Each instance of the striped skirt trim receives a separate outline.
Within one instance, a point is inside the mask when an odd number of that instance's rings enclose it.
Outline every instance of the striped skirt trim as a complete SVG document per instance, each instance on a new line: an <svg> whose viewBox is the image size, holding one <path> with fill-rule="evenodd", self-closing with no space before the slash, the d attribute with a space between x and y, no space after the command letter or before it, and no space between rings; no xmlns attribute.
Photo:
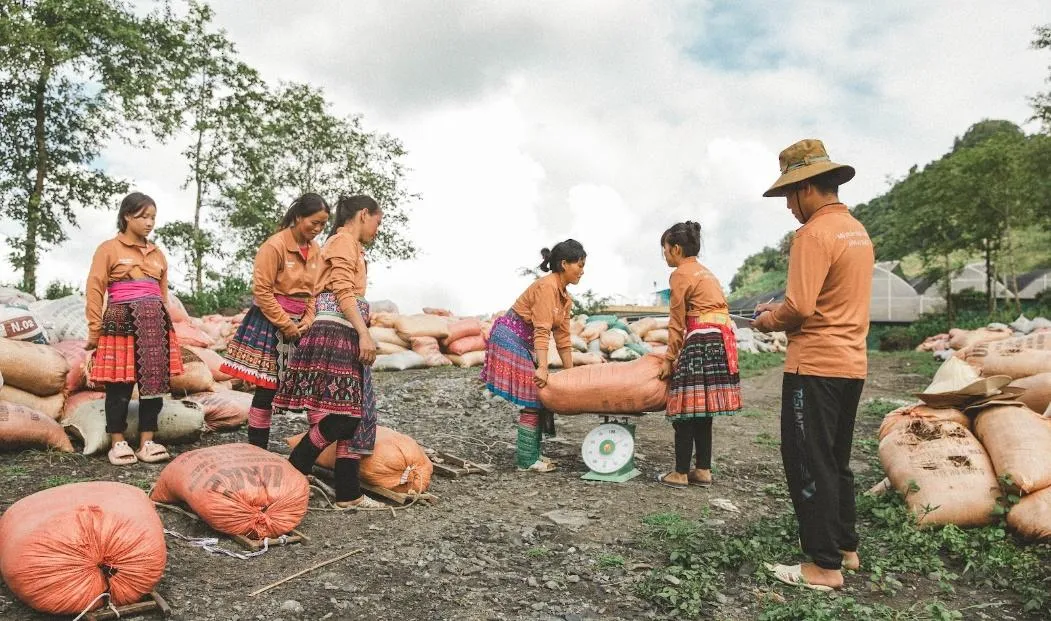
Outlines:
<svg viewBox="0 0 1051 621"><path fill-rule="evenodd" d="M666 414L672 421L733 414L741 409L741 394L739 374L731 369L722 331L715 327L691 330L680 353L670 381Z"/></svg>
<svg viewBox="0 0 1051 621"><path fill-rule="evenodd" d="M146 297L123 303L109 303L104 313L100 338L92 359L89 380L93 383L137 383L141 397L156 397L170 392L170 377L183 373L180 350L170 317L160 299L155 297Z"/></svg>
<svg viewBox="0 0 1051 621"><path fill-rule="evenodd" d="M245 317L223 355L225 359L220 371L261 388L276 389L289 355L294 348L291 344L286 343L279 329L264 316L258 306L253 305ZM301 316L292 315L293 320L298 321Z"/></svg>

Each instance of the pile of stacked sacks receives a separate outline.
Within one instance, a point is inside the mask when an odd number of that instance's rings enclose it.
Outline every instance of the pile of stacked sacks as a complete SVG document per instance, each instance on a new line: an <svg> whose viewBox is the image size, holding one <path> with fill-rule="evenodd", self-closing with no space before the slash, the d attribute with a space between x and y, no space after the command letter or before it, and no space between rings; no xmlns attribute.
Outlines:
<svg viewBox="0 0 1051 621"><path fill-rule="evenodd" d="M939 360L945 360L954 353L980 344L1033 335L1051 333L1051 320L1041 317L1030 319L1023 314L1017 319L1009 324L997 323L991 323L984 327L973 330L967 330L955 328L947 332L928 337L915 350L922 352L932 352Z"/></svg>
<svg viewBox="0 0 1051 621"><path fill-rule="evenodd" d="M0 374L6 379L0 386L0 408L7 416L0 416L0 448L12 449L50 446L58 450L73 450L66 433L82 444L84 454L105 453L109 448L109 436L105 433L104 392L89 383L91 356L85 348L87 335L83 296L70 296L56 300L37 300L21 292L0 287L0 302L4 318L0 344ZM233 430L246 422L252 394L234 389L234 381L219 370L222 360L219 352L239 322L239 318L205 319L188 317L175 296L171 296L173 317L185 373L172 378L171 389L161 413L157 441L168 444L194 442L202 432ZM132 402L128 420L128 438L137 442L138 413L136 401Z"/></svg>
<svg viewBox="0 0 1051 621"><path fill-rule="evenodd" d="M888 480L886 485L901 492L919 524L953 524L963 527L993 524L1007 494L1020 495L1020 501L1009 509L1007 525L1026 538L1051 539L1051 411L1051 334L1044 333L974 345L949 358L940 368L929 388L917 395L923 402L899 408L885 418L879 432L879 455Z"/></svg>

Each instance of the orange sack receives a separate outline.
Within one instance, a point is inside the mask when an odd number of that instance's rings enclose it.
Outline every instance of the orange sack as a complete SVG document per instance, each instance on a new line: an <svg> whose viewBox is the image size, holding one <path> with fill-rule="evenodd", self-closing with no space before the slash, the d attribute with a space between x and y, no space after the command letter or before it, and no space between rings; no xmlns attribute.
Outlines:
<svg viewBox="0 0 1051 621"><path fill-rule="evenodd" d="M659 411L665 408L667 399L667 383L657 378L663 360L659 356L647 355L639 359L629 362L581 366L551 374L546 387L539 390L539 400L547 408L560 414L601 413L631 413Z"/></svg>
<svg viewBox="0 0 1051 621"><path fill-rule="evenodd" d="M1007 516L1007 523L1014 530L1027 539L1051 539L1051 487L1033 493L1022 496L1018 503L1011 508Z"/></svg>
<svg viewBox="0 0 1051 621"><path fill-rule="evenodd" d="M992 523L1000 492L993 465L981 444L967 428L950 420L930 420L915 417L905 423L894 425L879 443L879 459L894 489L904 496L907 506L921 525L941 525L954 524L961 527L985 526Z"/></svg>
<svg viewBox="0 0 1051 621"><path fill-rule="evenodd" d="M484 338L481 334L471 336L463 337L448 344L447 349L449 353L461 356L468 353L486 350L486 342Z"/></svg>
<svg viewBox="0 0 1051 621"><path fill-rule="evenodd" d="M482 332L482 325L479 319L473 318L467 318L449 322L448 327L449 335L443 340L442 345L447 346L456 341L468 337L477 336L481 336Z"/></svg>
<svg viewBox="0 0 1051 621"><path fill-rule="evenodd" d="M0 450L27 448L53 448L62 452L73 452L73 447L62 426L52 418L45 414L22 405L0 401Z"/></svg>
<svg viewBox="0 0 1051 621"><path fill-rule="evenodd" d="M421 493L427 490L433 473L433 465L427 455L413 438L382 426L377 426L377 435L373 454L361 458L360 477L363 482L401 493L407 493L411 490ZM336 444L332 444L324 450L318 458L315 464L333 470L335 463ZM292 449L307 435L303 433L286 439Z"/></svg>
<svg viewBox="0 0 1051 621"><path fill-rule="evenodd" d="M15 503L0 518L0 573L5 583L18 598L35 610L54 615L79 614L101 594L108 592L114 605L120 606L138 602L158 584L164 571L167 553L162 524L152 504L143 491L133 486L115 482L83 482L59 486L36 493ZM105 600L99 600L93 608L103 607Z"/></svg>
<svg viewBox="0 0 1051 621"><path fill-rule="evenodd" d="M1031 493L1051 486L1051 419L1045 418L1022 405L1002 405L981 410L974 422L975 435L987 451L998 477L1010 476L1012 485L1024 493Z"/></svg>
<svg viewBox="0 0 1051 621"><path fill-rule="evenodd" d="M921 403L917 403L898 408L887 414L881 423L878 434L878 439L882 440L898 424L907 423L915 419L920 419L932 422L939 421L953 421L970 430L971 424L969 418L959 410L954 408L934 408Z"/></svg>
<svg viewBox="0 0 1051 621"><path fill-rule="evenodd" d="M66 377L65 389L67 393L73 393L84 388L86 384L87 375L86 370L87 362L91 355L89 351L85 350L86 341L79 340L61 341L51 346L60 352L66 360L69 366L69 371Z"/></svg>
<svg viewBox="0 0 1051 621"><path fill-rule="evenodd" d="M152 500L162 502L184 502L216 531L232 535L242 535L259 539L287 534L301 522L308 509L309 486L306 478L283 457L249 444L228 444L194 450L179 455L161 472L151 496Z"/></svg>
<svg viewBox="0 0 1051 621"><path fill-rule="evenodd" d="M224 361L223 357L214 350L192 346L187 346L187 348L206 364L215 382L229 381L232 377L220 370L220 368Z"/></svg>
<svg viewBox="0 0 1051 621"><path fill-rule="evenodd" d="M213 392L204 392L188 395L186 400L198 403L204 411L206 431L237 429L247 421L253 398L251 393L229 390Z"/></svg>

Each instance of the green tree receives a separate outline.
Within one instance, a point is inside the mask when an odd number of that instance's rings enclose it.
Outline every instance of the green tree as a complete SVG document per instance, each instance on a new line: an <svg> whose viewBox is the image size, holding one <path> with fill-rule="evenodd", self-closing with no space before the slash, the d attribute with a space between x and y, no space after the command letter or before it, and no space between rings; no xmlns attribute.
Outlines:
<svg viewBox="0 0 1051 621"><path fill-rule="evenodd" d="M1045 132L1051 134L1051 92L1042 92L1030 98L1030 103L1034 111L1034 119L1041 121ZM1033 48L1039 50L1046 50L1051 49L1051 24L1047 24L1035 28L1035 37L1031 43ZM1051 74L1045 82L1051 83Z"/></svg>
<svg viewBox="0 0 1051 621"><path fill-rule="evenodd" d="M397 138L364 130L359 116L339 117L332 114L322 92L306 84L282 84L267 99L262 116L249 124L231 126L230 131L243 132L246 149L233 153L231 182L223 187L223 199L229 204L224 216L230 232L236 236L239 259L251 258L261 243L272 234L288 203L303 192L315 191L334 204L340 195L366 193L376 199L384 209L384 225L368 252L371 259L406 259L415 255L416 249L404 236L404 226L408 220L407 204L416 197L405 189L404 148Z"/></svg>
<svg viewBox="0 0 1051 621"><path fill-rule="evenodd" d="M171 102L180 79L175 61L181 48L168 5L142 18L120 0L23 0L19 2L4 2L0 11L0 153L0 198L6 215L22 225L25 233L9 239L11 264L22 271L22 287L35 292L40 250L66 240L64 225L76 225L77 206L108 207L114 195L126 190L126 183L94 167L103 144L112 137L138 137L145 128L163 136L172 130Z"/></svg>
<svg viewBox="0 0 1051 621"><path fill-rule="evenodd" d="M181 59L188 78L180 103L179 117L190 126L192 140L183 153L191 169L183 187L193 186L195 193L194 217L192 222L176 221L159 228L157 233L163 244L183 255L192 268L191 291L198 296L204 289L204 277L208 259L223 256L217 235L203 227L205 208L218 206L222 187L229 182L232 163L236 153L245 149L243 127L251 124L258 115L265 96L265 84L256 71L237 60L235 48L223 32L210 30L214 13L207 5L191 2L187 19L180 23L188 52Z"/></svg>

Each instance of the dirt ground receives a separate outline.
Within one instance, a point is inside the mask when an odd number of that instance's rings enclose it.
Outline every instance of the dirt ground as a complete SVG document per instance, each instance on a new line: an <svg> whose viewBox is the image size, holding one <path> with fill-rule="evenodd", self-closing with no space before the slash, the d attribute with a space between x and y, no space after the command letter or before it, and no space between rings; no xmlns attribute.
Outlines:
<svg viewBox="0 0 1051 621"><path fill-rule="evenodd" d="M486 396L477 380L477 370L446 369L377 374L381 423L411 435L425 445L494 466L494 474L457 479L433 478L431 491L441 498L436 507L415 506L403 511L347 514L312 509L299 528L312 538L308 544L273 549L263 556L245 561L190 548L170 536L167 570L158 588L174 608L174 619L241 621L251 619L442 619L485 620L512 619L560 620L657 618L661 615L635 594L636 586L662 558L639 544L644 516L658 512L677 512L687 517L714 520L731 528L765 513L785 511L786 501L763 490L784 481L777 444L781 373L775 369L743 381L747 412L715 422L716 484L710 489L669 490L654 483L654 475L672 466L672 428L659 413L641 418L637 432L637 463L644 475L621 485L580 480L586 470L580 456L580 441L600 420L594 416L559 417L558 437L546 442L544 452L561 464L556 474L517 473L513 465L514 407ZM118 480L148 488L163 466L139 465L129 469L115 469L102 458L32 452L0 455L0 508L45 487L75 480ZM903 398L928 382L902 359L875 357L864 398ZM723 595L716 619L755 619L758 608L754 582L743 578ZM364 552L251 598L250 591L314 564L360 548ZM0 619L45 619L18 602L6 587L0 586ZM191 536L210 536L210 530L182 515L161 510L166 528ZM171 447L177 453L204 445L246 441L244 432L205 435L199 444ZM306 429L303 419L279 416L272 437L278 439ZM543 515L556 509L575 513L580 525L558 525ZM878 421L859 419L857 438L872 438ZM865 594L865 576L848 577L848 593ZM741 512L735 513L710 505L714 499L729 499ZM865 471L869 464L859 459L855 467ZM223 539L222 546L237 551L234 543Z"/></svg>

